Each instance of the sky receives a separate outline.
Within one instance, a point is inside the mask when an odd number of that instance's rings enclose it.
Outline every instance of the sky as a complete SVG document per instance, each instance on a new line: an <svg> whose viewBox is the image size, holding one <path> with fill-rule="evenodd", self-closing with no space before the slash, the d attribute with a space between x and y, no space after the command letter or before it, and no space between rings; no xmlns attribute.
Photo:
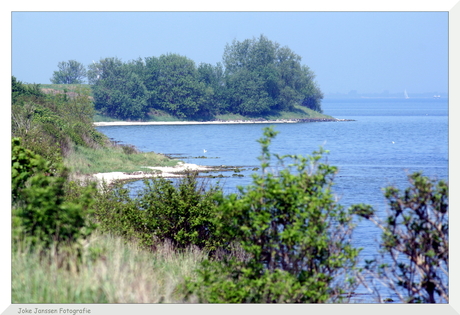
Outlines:
<svg viewBox="0 0 460 315"><path fill-rule="evenodd" d="M197 65L202 62L213 64L221 62L225 46L235 40L241 41L264 35L269 39L289 48L302 57L302 63L308 66L316 75L316 80L324 94L339 93L348 93L353 90L359 93L402 93L405 89L409 94L420 93L448 93L448 12L12 12L12 75L22 82L48 84L60 61L76 60L86 66L102 58L117 57L125 62L135 59L175 53L191 58Z"/></svg>

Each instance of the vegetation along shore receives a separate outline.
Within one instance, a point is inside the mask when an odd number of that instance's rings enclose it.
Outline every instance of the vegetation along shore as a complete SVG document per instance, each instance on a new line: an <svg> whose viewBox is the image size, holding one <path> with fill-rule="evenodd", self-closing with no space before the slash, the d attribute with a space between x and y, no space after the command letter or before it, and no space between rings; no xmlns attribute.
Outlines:
<svg viewBox="0 0 460 315"><path fill-rule="evenodd" d="M188 58L174 54L145 58L124 63L116 58L104 58L85 68L76 61L62 62L52 78L53 85L26 84L12 76L11 132L12 228L12 303L345 303L352 302L449 303L448 183L436 181L416 173L408 175L409 188L385 187L383 193L388 205L388 217L379 217L371 205L357 204L344 209L331 192L337 167L327 164L322 157L328 152L320 149L307 156L296 155L278 156L269 151L277 132L274 127L261 126L260 171L254 172L252 183L235 193L226 193L219 184L212 185L197 172L213 171L194 164L187 164L155 152L141 152L133 146L116 143L97 130L96 126L121 124L258 123L342 122L320 112L322 94L311 70L300 63L301 58L289 49L262 36L226 45L222 63L196 65ZM353 245L353 230L364 221L374 223L381 231L379 254L359 265L361 249ZM135 197L118 179L144 178L144 184ZM365 300L355 293L358 287L369 290ZM99 186L96 179L106 179ZM89 84L82 83L85 76Z"/></svg>

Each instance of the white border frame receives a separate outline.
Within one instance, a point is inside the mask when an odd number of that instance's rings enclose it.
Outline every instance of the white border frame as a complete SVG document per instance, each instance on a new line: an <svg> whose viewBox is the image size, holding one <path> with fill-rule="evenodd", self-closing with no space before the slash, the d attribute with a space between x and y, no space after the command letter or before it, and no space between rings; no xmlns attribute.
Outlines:
<svg viewBox="0 0 460 315"><path fill-rule="evenodd" d="M460 102L460 43L460 0L429 1L425 0L388 0L383 2L330 0L304 3L297 1L287 1L270 3L259 1L235 1L218 4L205 1L175 1L173 5L168 3L147 5L142 1L130 1L128 5L105 1L99 3L79 0L77 9L81 11L436 11L449 12L449 151L450 223L459 221L458 208L460 195L456 195L458 184L459 167L453 162L459 159L459 149L454 140L459 131L458 124L454 119L458 117ZM49 305L52 308L79 308L86 307L91 309L91 314L123 314L136 312L140 314L156 312L163 313L177 312L202 314L215 312L232 314L236 312L250 314L263 312L276 313L284 312L334 314L343 313L356 315L369 313L391 315L411 313L415 311L418 314L460 314L460 293L459 286L460 272L456 266L460 266L458 239L459 241L459 230L450 228L450 265L455 268L450 268L450 303L445 305L393 305L389 304L329 305L196 305L109 304L105 305L99 304L80 304ZM11 185L10 154L10 137L3 137L1 145L8 151L2 155L2 164L8 167L1 168L3 199L9 201L0 213L0 250L1 254L0 307L1 314L17 314L22 304L11 304L11 220L10 213L11 197L9 193ZM2 26L4 41L9 43L10 47L2 59L8 61L11 70L11 12L16 11L74 11L76 7L69 2L39 1L24 1L6 3L7 10L2 10L0 22ZM6 102L11 105L11 72L5 71L2 77L2 89L7 98ZM2 111L8 109L2 117L8 121L1 126L4 135L11 134L9 105L3 104ZM49 304L26 304L28 308L40 307L45 309Z"/></svg>

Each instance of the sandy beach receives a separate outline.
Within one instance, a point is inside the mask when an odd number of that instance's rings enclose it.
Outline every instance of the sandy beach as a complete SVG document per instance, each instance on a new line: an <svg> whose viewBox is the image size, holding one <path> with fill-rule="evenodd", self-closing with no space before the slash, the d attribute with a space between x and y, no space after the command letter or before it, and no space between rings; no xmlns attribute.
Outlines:
<svg viewBox="0 0 460 315"><path fill-rule="evenodd" d="M200 171L204 171L211 170L213 167L202 166L194 164L179 162L176 166L172 167L152 167L146 166L142 168L149 168L149 171L145 172L140 171L131 173L116 172L100 173L94 174L93 178L97 179L100 182L105 181L109 185L117 180L123 180L140 179L152 177L165 177L170 178L175 177L179 177L183 176L183 172L189 170ZM151 173L151 171L156 171L155 173Z"/></svg>
<svg viewBox="0 0 460 315"><path fill-rule="evenodd" d="M266 123L264 124L271 123L275 124L284 123L298 123L298 120L232 120L228 121L205 121L201 122L193 121L169 121L147 122L129 122L125 121L109 122L95 122L94 125L97 126L120 126L127 125L125 126L134 125L196 125L219 124L247 124Z"/></svg>

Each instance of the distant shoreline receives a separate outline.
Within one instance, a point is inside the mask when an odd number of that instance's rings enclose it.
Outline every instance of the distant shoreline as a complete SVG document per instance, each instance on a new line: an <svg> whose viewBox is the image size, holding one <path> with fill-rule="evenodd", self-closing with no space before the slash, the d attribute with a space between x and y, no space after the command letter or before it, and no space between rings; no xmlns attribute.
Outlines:
<svg viewBox="0 0 460 315"><path fill-rule="evenodd" d="M127 121L105 122L94 122L94 126L112 126L145 125L203 125L210 124L208 125L221 124L271 124L294 123L321 122L332 122L349 121L353 121L353 120L329 118L305 118L301 119L292 119L270 120L261 120L257 119L253 120L231 120L225 121L221 120L211 121L163 121L143 122Z"/></svg>

